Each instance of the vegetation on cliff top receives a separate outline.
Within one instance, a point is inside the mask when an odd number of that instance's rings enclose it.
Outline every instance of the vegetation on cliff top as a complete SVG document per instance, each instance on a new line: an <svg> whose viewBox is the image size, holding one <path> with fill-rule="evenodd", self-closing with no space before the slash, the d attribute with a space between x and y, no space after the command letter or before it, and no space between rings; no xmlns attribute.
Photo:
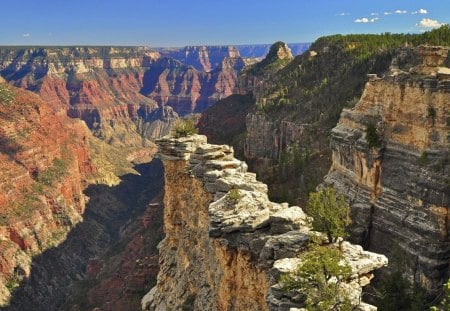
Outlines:
<svg viewBox="0 0 450 311"><path fill-rule="evenodd" d="M265 58L262 61L255 64L246 69L246 73L253 75L264 75L268 73L273 73L287 65L292 59L292 55L287 55L283 58L280 58L278 54L279 50L285 50L286 53L288 53L288 46L284 42L278 41L271 46L269 51Z"/></svg>
<svg viewBox="0 0 450 311"><path fill-rule="evenodd" d="M450 46L450 25L445 25L440 28L420 34L400 34L384 33L379 35L373 34L338 35L321 37L311 45L310 51L296 58L287 66L278 72L270 79L270 86L266 92L265 101L258 104L260 111L266 113L278 111L283 107L290 111L300 109L303 115L314 106L317 111L310 121L318 121L327 117L336 120L345 104L353 98L360 96L365 82L365 74L370 73L380 74L387 70L398 48L406 46L416 46L422 44ZM298 117L298 114L291 117Z"/></svg>
<svg viewBox="0 0 450 311"><path fill-rule="evenodd" d="M282 287L285 291L296 291L306 296L306 306L307 310L327 311L332 310L353 310L353 307L343 291L342 293L341 283L347 281L351 274L351 268L345 261L342 252L333 243L337 241L338 237L346 237L346 228L351 222L349 217L350 207L345 201L343 196L337 197L334 188L326 188L310 194L306 212L313 218L313 229L325 233L328 240L328 245L321 245L320 236L312 236L311 242L306 252L300 255L301 262L293 272L282 275L280 280Z"/></svg>
<svg viewBox="0 0 450 311"><path fill-rule="evenodd" d="M334 310L349 311L354 309L347 297L340 287L342 282L348 280L351 274L351 268L347 263L343 263L343 256L340 250L329 245L322 246L312 243L309 247L308 251L300 255L301 262L295 270L291 273L282 275L280 280L283 290L288 291L295 291L306 296L306 309L313 311L325 311Z"/></svg>
<svg viewBox="0 0 450 311"><path fill-rule="evenodd" d="M309 199L306 211L313 219L312 225L314 230L326 233L329 243L336 242L339 237L347 237L346 227L351 224L350 213L350 207L343 195L337 196L336 191L332 188L325 188L315 192L311 192L309 195Z"/></svg>
<svg viewBox="0 0 450 311"><path fill-rule="evenodd" d="M0 103L8 104L13 101L15 97L14 93L10 87L5 83L1 83L1 80L0 82Z"/></svg>
<svg viewBox="0 0 450 311"><path fill-rule="evenodd" d="M190 135L196 134L198 133L198 129L196 128L194 119L190 118L186 119L181 119L177 120L175 124L172 132L172 136L176 138L186 137Z"/></svg>
<svg viewBox="0 0 450 311"><path fill-rule="evenodd" d="M450 309L450 279L444 284L443 289L443 298L441 302L438 306L433 306L431 309L431 311L449 311Z"/></svg>

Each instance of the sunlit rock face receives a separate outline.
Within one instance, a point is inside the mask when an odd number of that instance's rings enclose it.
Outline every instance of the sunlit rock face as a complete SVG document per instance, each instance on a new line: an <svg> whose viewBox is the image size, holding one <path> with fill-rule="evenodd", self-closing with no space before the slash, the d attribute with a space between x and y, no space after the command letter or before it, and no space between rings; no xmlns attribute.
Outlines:
<svg viewBox="0 0 450 311"><path fill-rule="evenodd" d="M303 305L303 301L299 301L280 290L279 274L295 269L298 263L297 255L308 243L311 233L309 219L300 207L271 202L267 196L267 186L256 180L256 175L247 171L247 165L233 157L233 150L230 146L208 144L205 136L196 135L178 139L164 138L157 141L160 148L159 157L163 160L165 173L164 218L165 239L159 244L160 258L160 269L156 286L142 300L143 309L152 310L182 309L199 310L285 310ZM344 242L342 247L345 259L353 269L352 279L344 287L354 305L361 305L362 286L367 285L372 276L372 271L387 264L387 260L384 256L363 251L361 247Z"/></svg>
<svg viewBox="0 0 450 311"><path fill-rule="evenodd" d="M33 93L9 86L4 81L0 81L1 94L0 99L0 253L0 305L7 304L11 293L20 282L30 274L32 257L62 242L71 228L82 219L86 204L86 200L83 191L87 183L87 179L97 171L89 154L88 141L91 133L82 121L70 119L66 115L55 112L50 105ZM11 100L3 95L11 93Z"/></svg>
<svg viewBox="0 0 450 311"><path fill-rule="evenodd" d="M352 203L353 217L353 239L370 250L385 254L394 262L406 259L407 275L434 293L448 277L450 254L449 237L450 173L449 150L449 125L450 79L437 73L445 71L443 60L448 56L446 48L420 46L415 52L424 63L414 67L408 73L392 67L392 74L382 78L371 75L360 100L353 109L344 109L338 124L332 131L331 144L333 150L332 165L325 182L339 190ZM379 142L379 146L372 146L368 141L366 130L370 124L376 129Z"/></svg>
<svg viewBox="0 0 450 311"><path fill-rule="evenodd" d="M212 47L205 47L201 50L199 58L204 65L197 68L193 67L189 58L178 60L145 47L88 47L34 48L6 48L0 48L0 74L11 84L37 93L57 110L67 114L71 117L83 119L95 135L116 146L144 145L149 141L168 134L175 120L181 115L201 112L218 100L233 94L238 74L246 64L233 46L223 50ZM131 139L124 140L124 135ZM207 53L212 53L210 59Z"/></svg>

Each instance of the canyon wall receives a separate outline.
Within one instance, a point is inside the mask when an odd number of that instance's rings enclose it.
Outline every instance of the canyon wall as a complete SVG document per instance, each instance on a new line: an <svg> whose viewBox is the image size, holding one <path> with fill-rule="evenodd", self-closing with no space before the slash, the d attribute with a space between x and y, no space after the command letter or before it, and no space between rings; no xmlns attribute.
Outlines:
<svg viewBox="0 0 450 311"><path fill-rule="evenodd" d="M13 47L0 47L0 74L11 84L37 93L58 111L65 112L71 117L83 119L95 135L116 146L135 146L148 144L148 139L153 140L169 133L174 121L181 115L202 111L219 99L232 94L238 74L245 65L238 52L230 47L228 53L215 53L211 49L213 64L196 70L188 59L183 63L146 47L36 47L29 48ZM209 65L208 55L209 47L205 47L200 54L204 53Z"/></svg>
<svg viewBox="0 0 450 311"><path fill-rule="evenodd" d="M424 62L406 72L394 65L391 69L391 74L383 78L371 75L360 100L353 109L344 109L339 122L331 133L332 165L324 181L328 185L332 185L351 202L353 225L352 232L354 241L373 251L385 254L393 264L390 269L400 269L412 281L419 283L430 292L435 293L450 275L450 242L449 238L450 228L450 169L449 154L450 140L450 83L444 63L447 57L448 49L440 47L428 47L422 46L414 50Z"/></svg>
<svg viewBox="0 0 450 311"><path fill-rule="evenodd" d="M240 56L239 51L236 47L232 46L187 46L182 48L174 48L158 49L162 56L175 59L188 66L191 66L200 71L210 72L220 67L223 59L228 58L236 58Z"/></svg>
<svg viewBox="0 0 450 311"><path fill-rule="evenodd" d="M64 241L68 233L82 218L86 205L86 199L83 191L87 184L87 179L97 173L89 153L88 139L90 132L82 121L69 119L65 114L56 114L50 106L33 93L9 86L5 81L0 81L0 251L0 305L7 304L11 293L23 279L29 277L32 257Z"/></svg>
<svg viewBox="0 0 450 311"><path fill-rule="evenodd" d="M152 146L140 147L115 147L93 136L83 121L71 118L40 98L37 94L11 86L0 77L0 306L6 310L84 310L101 306L105 310L127 310L138 307L143 293L154 286L158 267L156 244L160 241L162 230L162 213L158 204L148 204L161 202L158 198L162 190L161 162L143 163L151 160L155 150Z"/></svg>
<svg viewBox="0 0 450 311"><path fill-rule="evenodd" d="M280 289L279 278L281 274L294 270L299 262L297 255L308 243L312 233L308 218L300 207L270 202L267 196L267 186L256 180L256 175L247 171L247 165L233 157L233 149L229 146L207 144L205 136L197 135L178 139L164 138L157 141L160 148L159 157L163 160L165 183L164 208L164 227L165 237L159 246L160 258L160 269L156 286L143 298L142 305L145 310L187 309L192 310L292 310L302 306L304 301ZM375 310L370 306L361 302L361 289L372 279L372 270L388 264L384 256L363 251L361 247L343 241L342 248L345 260L352 268L352 278L343 287L352 303L363 310Z"/></svg>

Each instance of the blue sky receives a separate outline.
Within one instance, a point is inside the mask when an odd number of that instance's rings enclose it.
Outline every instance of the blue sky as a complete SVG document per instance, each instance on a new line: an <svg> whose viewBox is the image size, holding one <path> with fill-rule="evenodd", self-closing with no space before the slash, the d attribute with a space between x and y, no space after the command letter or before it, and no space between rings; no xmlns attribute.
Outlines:
<svg viewBox="0 0 450 311"><path fill-rule="evenodd" d="M450 21L450 0L252 0L72 0L12 0L2 2L2 12L0 20L0 45L129 45L174 46L209 44L238 44L271 43L280 40L287 42L311 42L321 36L338 33L420 32Z"/></svg>

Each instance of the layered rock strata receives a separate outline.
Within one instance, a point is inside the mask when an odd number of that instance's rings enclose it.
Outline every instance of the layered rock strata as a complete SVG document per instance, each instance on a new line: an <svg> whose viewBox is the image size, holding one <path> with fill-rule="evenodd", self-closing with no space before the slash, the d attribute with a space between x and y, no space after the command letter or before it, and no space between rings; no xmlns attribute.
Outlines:
<svg viewBox="0 0 450 311"><path fill-rule="evenodd" d="M32 257L41 253L45 250L61 243L69 232L82 218L86 205L86 199L83 191L87 184L87 178L96 172L89 152L88 139L90 132L84 123L79 120L73 120L64 115L55 114L50 105L42 101L36 94L12 87L0 80L0 306L7 303L13 290L18 286L21 281L30 275Z"/></svg>
<svg viewBox="0 0 450 311"><path fill-rule="evenodd" d="M411 280L419 283L430 291L434 293L449 276L450 248L450 164L449 159L450 109L450 81L437 74L441 61L448 54L446 49L419 47L418 52L424 54L424 63L411 69L412 74L396 71L392 75L382 78L371 75L360 100L353 109L344 109L338 124L332 131L331 146L333 151L331 168L324 182L333 186L351 202L353 217L353 240L366 246L369 250L382 253L399 266L406 267L406 274ZM372 137L368 138L368 127L372 127ZM431 75L424 76L425 71Z"/></svg>
<svg viewBox="0 0 450 311"><path fill-rule="evenodd" d="M187 46L179 49L175 48L159 49L162 56L175 59L186 65L191 66L198 70L208 72L218 68L221 64L223 59L228 58L235 58L240 57L239 50L233 46Z"/></svg>
<svg viewBox="0 0 450 311"><path fill-rule="evenodd" d="M158 141L160 149L159 155L165 166L164 224L165 238L159 245L160 257L160 269L156 286L142 300L143 308L149 310L286 310L302 306L303 302L282 291L278 282L280 274L294 270L299 262L297 255L307 244L312 233L308 218L300 207L270 202L267 196L267 186L256 180L256 175L247 171L247 164L234 158L232 147L208 144L205 136L196 135L190 137L175 139L165 138ZM385 256L363 251L361 247L344 242L342 248L346 260L352 268L352 277L345 289L353 304L370 311L370 306L360 303L362 286L367 285L372 277L372 271L387 264Z"/></svg>
<svg viewBox="0 0 450 311"><path fill-rule="evenodd" d="M37 93L56 110L75 118L81 118L97 136L116 146L140 146L148 144L147 139L151 140L168 134L179 114L183 115L202 111L219 99L231 95L234 89L238 74L245 65L237 50L231 47L227 53L217 53L211 64L207 56L211 48L205 47L202 53L206 55L204 59L205 67L197 69L189 65L163 55L146 47L92 47L30 48L0 47L0 74L11 84Z"/></svg>

